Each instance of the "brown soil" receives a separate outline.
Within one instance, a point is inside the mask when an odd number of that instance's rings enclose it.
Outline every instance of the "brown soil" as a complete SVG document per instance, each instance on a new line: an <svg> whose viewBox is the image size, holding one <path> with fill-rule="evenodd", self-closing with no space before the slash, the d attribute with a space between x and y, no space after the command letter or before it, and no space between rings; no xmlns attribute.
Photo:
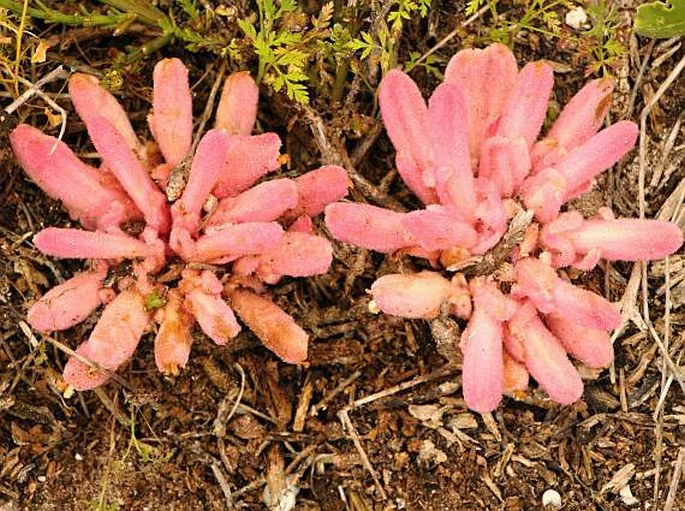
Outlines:
<svg viewBox="0 0 685 511"><path fill-rule="evenodd" d="M407 258L386 258L338 244L331 274L315 278L286 280L273 288L276 299L311 334L309 367L294 367L280 362L245 331L227 348L217 347L199 333L187 368L176 378L164 378L155 369L150 337L142 341L134 360L119 372L130 388L115 383L65 399L60 374L67 357L24 323L28 306L59 280L79 269L79 263L47 259L31 245L31 236L43 227L70 223L58 205L28 181L11 156L4 132L0 165L0 510L207 510L231 508L266 509L264 489L297 491L297 510L542 510L542 494L550 488L559 492L565 510L685 509L685 491L677 491L685 455L685 399L676 381L664 392L669 372L651 334L630 322L615 341L616 359L612 369L591 375L583 400L567 408L552 403L538 390L504 400L492 416L483 417L467 409L461 397L459 364L446 363L451 346L434 341L429 323L368 314L366 290L375 276L417 263ZM307 111L262 87L261 129L280 132L292 163L282 172L291 176L349 153L359 173L372 187L355 186L352 199L374 203L373 193L412 208L412 200L400 180L384 181L393 159L392 147L383 133L377 140L372 91L359 83L361 93L349 96L343 108L318 98ZM638 119L645 104L685 54L681 46L657 67L653 64L677 44L651 43L629 33L634 7L631 3L617 12L629 51L616 67L618 90L610 119ZM685 177L682 168L685 139L681 130L668 154L667 136L682 113L685 83L681 75L647 117L646 215L653 216ZM144 33L113 40L109 32L37 24L41 38L71 41L49 49L46 63L22 69L33 82L62 62L105 71L115 56ZM671 359L679 364L685 349L685 260L681 254L670 259L671 304L666 318L664 263L650 265L647 305L655 334L666 343ZM555 101L562 106L584 82L582 58L524 30L516 40L515 51L520 59L544 58L557 64ZM618 216L638 216L638 150L603 178L584 206L611 203ZM406 27L400 55L413 48L423 53L464 20L463 9L435 0L436 38L426 39L426 20L414 20ZM139 129L144 131L154 57L127 69L121 96ZM586 284L614 301L622 298L633 266L615 263L582 278ZM483 16L437 52L439 69L459 47L481 43L489 18ZM200 80L213 55L169 45L159 52L164 56L181 56L191 68L191 80ZM57 133L45 121L43 101L35 97L17 111L21 120ZM79 120L71 114L65 141L85 153L91 151ZM94 319L53 338L73 348L87 336ZM199 111L212 83L213 67L194 90ZM436 84L420 70L412 73L427 94ZM311 124L322 121L326 140L312 138ZM649 55L650 66L639 79L640 63ZM629 298L641 312L644 300L639 294ZM357 404L355 400L383 392L369 403ZM630 505L624 492L627 484L637 502ZM67 98L57 101L71 112ZM63 83L47 88L56 93Z"/></svg>

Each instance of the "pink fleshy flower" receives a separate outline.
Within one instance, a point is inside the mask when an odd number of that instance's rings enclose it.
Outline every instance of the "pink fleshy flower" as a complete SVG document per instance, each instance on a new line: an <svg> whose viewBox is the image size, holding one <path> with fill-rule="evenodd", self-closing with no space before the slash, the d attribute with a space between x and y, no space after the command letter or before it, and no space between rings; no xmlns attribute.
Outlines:
<svg viewBox="0 0 685 511"><path fill-rule="evenodd" d="M256 121L258 88L247 72L237 73L227 79L218 108L216 126L201 137L194 154L190 154L193 136L192 104L187 69L178 59L165 59L155 66L152 111L147 120L164 161L160 163L137 137L121 105L92 77L78 73L70 79L70 94L104 163L99 170L84 164L62 143L24 124L11 133L11 142L18 160L32 179L52 197L61 200L72 217L86 229L48 227L34 237L36 248L51 256L93 260L95 269L79 274L54 288L34 304L28 315L29 324L43 332L66 329L86 319L101 304L108 303L89 338L76 352L110 371L115 371L131 357L141 337L157 323L154 360L161 372L177 374L187 363L193 341L193 324L221 346L237 335L241 328L233 309L265 345L285 361L300 364L306 360L308 335L281 309L263 294L263 283L275 283L284 276L305 276L326 273L332 260L331 242L313 232L311 217L347 194L348 179L345 170L335 166L324 167L294 179L280 179L253 186L260 177L279 166L280 139L273 133L250 135ZM104 384L112 375L92 368L78 360L70 359L64 371L65 381L81 391ZM132 263L132 276L105 285L108 270L127 260ZM157 278L167 272L169 263L188 265L175 280ZM181 191L166 189L183 169L187 168L187 182ZM143 231L133 235L126 225L130 220L144 220ZM216 269L200 271L190 266L205 263L217 265ZM204 211L212 194L217 209ZM224 265L235 262L235 269Z"/></svg>
<svg viewBox="0 0 685 511"><path fill-rule="evenodd" d="M649 220L615 219L605 211L597 219L585 219L577 212L561 212L565 203L590 189L594 178L630 152L638 133L634 122L622 121L601 130L613 87L609 79L594 80L581 89L569 102L547 133L540 136L553 84L552 68L544 62L531 62L519 70L511 50L495 43L484 50L461 50L450 60L443 83L437 87L426 104L415 82L398 69L388 72L379 86L379 105L388 135L396 150L396 168L404 181L426 207L406 214L364 204L335 203L326 206L326 225L338 240L387 254L406 253L424 258L434 270L452 271L482 257L487 262L495 256L508 265L491 275L474 278L456 294L455 279L465 279L460 273L452 281L436 271L382 276L370 287L376 309L402 317L432 319L445 312L466 321L460 344L464 357L462 380L466 404L481 413L495 409L503 392L521 392L531 375L556 402L568 404L582 396L583 383L567 353L592 367L606 367L614 358L608 332L620 324L621 317L615 304L560 277L556 270L568 266L591 269L599 259L638 261L662 258L676 251L683 243L682 231L672 223ZM522 229L521 241L502 256L500 241L525 210L533 221ZM470 290L474 302L466 308L464 294Z"/></svg>

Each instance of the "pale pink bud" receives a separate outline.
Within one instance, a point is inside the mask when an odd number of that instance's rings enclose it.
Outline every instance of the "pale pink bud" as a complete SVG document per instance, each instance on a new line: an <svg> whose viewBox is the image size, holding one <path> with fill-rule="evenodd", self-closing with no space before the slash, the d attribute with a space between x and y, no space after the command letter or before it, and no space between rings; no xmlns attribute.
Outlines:
<svg viewBox="0 0 685 511"><path fill-rule="evenodd" d="M178 374L180 369L185 367L189 357L193 339L192 331L193 319L182 307L182 301L179 293L175 288L167 293L165 306L158 311L159 319L159 328L154 343L155 363L160 372L174 375Z"/></svg>
<svg viewBox="0 0 685 511"><path fill-rule="evenodd" d="M261 183L234 197L229 197L221 200L217 208L208 221L207 226L215 226L227 223L256 222L269 222L277 219L287 211L296 206L299 198L297 185L295 181L290 179L276 179Z"/></svg>
<svg viewBox="0 0 685 511"><path fill-rule="evenodd" d="M153 96L153 109L147 118L153 135L158 144L166 162L173 166L180 164L189 154L191 148L193 129L192 98L188 81L188 70L179 59L174 58L162 60L156 64L153 76L154 85Z"/></svg>
<svg viewBox="0 0 685 511"><path fill-rule="evenodd" d="M516 60L512 52L505 46L501 44L493 44L484 49L474 49L462 50L452 57L445 72L445 83L456 83L464 95L465 101L468 110L467 121L471 159L477 162L480 156L480 145L485 135L501 115L506 100L509 96L514 86L518 72Z"/></svg>
<svg viewBox="0 0 685 511"><path fill-rule="evenodd" d="M76 352L80 355L111 371L115 371L132 356L140 339L148 326L150 318L145 306L144 299L140 294L132 290L126 290L121 293L109 304L104 309L102 315L87 341L79 346ZM66 383L73 386L77 390L88 390L99 386L111 379L109 374L93 369L74 358L70 358L64 370L63 376Z"/></svg>
<svg viewBox="0 0 685 511"><path fill-rule="evenodd" d="M288 231L284 233L280 243L276 247L262 255L257 272L267 283L275 283L283 276L303 277L327 273L332 261L332 245L328 240L322 237L305 233Z"/></svg>
<svg viewBox="0 0 685 511"><path fill-rule="evenodd" d="M464 96L458 85L451 83L442 83L434 92L430 98L428 111L430 140L435 158L434 178L436 191L442 204L456 209L465 220L475 221L474 213L476 198L468 144L468 135L465 128L467 121L467 108Z"/></svg>
<svg viewBox="0 0 685 511"><path fill-rule="evenodd" d="M90 136L96 148L102 157L109 170L113 173L139 209L143 212L147 225L161 233L167 233L170 225L169 210L166 198L152 180L149 174L137 157L130 149L121 135L113 125L105 118L101 116L93 116L88 126Z"/></svg>
<svg viewBox="0 0 685 511"><path fill-rule="evenodd" d="M594 368L602 368L610 365L614 357L614 350L608 333L604 330L589 328L565 318L561 313L547 315L544 320L547 327L561 342L569 353L588 366Z"/></svg>
<svg viewBox="0 0 685 511"><path fill-rule="evenodd" d="M520 138L524 140L529 148L534 143L540 131L546 115L549 98L554 84L553 70L548 64L539 61L527 64L518 75L515 83L503 107L502 115L498 122L497 135L514 140Z"/></svg>
<svg viewBox="0 0 685 511"><path fill-rule="evenodd" d="M235 289L230 295L232 307L241 319L247 326L262 342L265 346L285 362L296 364L301 364L306 360L307 354L308 336L306 332L296 324L292 317L271 301L252 292L242 289Z"/></svg>
<svg viewBox="0 0 685 511"><path fill-rule="evenodd" d="M104 174L82 162L63 142L51 137L28 125L20 124L9 136L15 154L20 164L31 178L41 189L51 197L61 200L73 219L78 219L84 227L90 229L115 227L126 220L141 216L140 212L135 208L130 199L120 188L108 186Z"/></svg>
<svg viewBox="0 0 685 511"><path fill-rule="evenodd" d="M423 248L428 251L445 249L457 246L469 248L475 245L478 241L478 236L476 231L471 225L452 216L442 207L431 205L427 209L409 212L401 218L402 224L413 239Z"/></svg>
<svg viewBox="0 0 685 511"><path fill-rule="evenodd" d="M613 81L609 78L601 78L589 82L577 93L573 97L562 111L544 140L536 143L532 151L532 158L534 167L540 169L552 165L567 153L593 136L601 126L611 103L611 95L613 91Z"/></svg>
<svg viewBox="0 0 685 511"><path fill-rule="evenodd" d="M386 253L393 253L400 249L416 245L402 223L403 214L382 208L365 204L349 203L331 203L325 209L325 222L332 235L338 240L356 245L360 247Z"/></svg>
<svg viewBox="0 0 685 511"><path fill-rule="evenodd" d="M428 319L438 317L441 305L448 301L453 290L452 284L438 273L426 271L413 274L394 274L382 276L374 282L370 290L376 308L388 314L408 318L419 318Z"/></svg>
<svg viewBox="0 0 685 511"><path fill-rule="evenodd" d="M322 212L326 205L337 201L347 194L350 181L346 171L341 166L329 165L306 173L295 179L299 196L297 206L289 213L289 217L298 217L304 215L312 217Z"/></svg>
<svg viewBox="0 0 685 511"><path fill-rule="evenodd" d="M232 135L230 139L230 147L220 173L219 179L212 193L219 198L233 196L251 187L257 180L280 166L279 160L281 143L280 139L276 133L266 133L261 135L251 136Z"/></svg>
<svg viewBox="0 0 685 511"><path fill-rule="evenodd" d="M261 254L273 249L281 240L283 236L283 229L276 222L249 222L222 227L200 237L195 244L195 254L189 254L191 260L197 262L206 262L229 261L245 255L256 254Z"/></svg>
<svg viewBox="0 0 685 511"><path fill-rule="evenodd" d="M80 273L61 284L54 287L44 295L29 309L27 317L29 323L32 327L41 332L48 332L65 330L85 320L103 301L102 283L107 274L107 265L100 265L97 270Z"/></svg>
<svg viewBox="0 0 685 511"><path fill-rule="evenodd" d="M380 83L378 95L382 118L388 135L397 151L397 167L402 178L409 188L426 204L437 202L435 193L425 182L432 172L434 164L430 148L428 109L420 91L414 81L406 74L397 70L390 70Z"/></svg>
<svg viewBox="0 0 685 511"><path fill-rule="evenodd" d="M96 77L81 73L76 73L70 77L68 85L70 97L78 114L87 126L94 116L101 116L106 118L119 132L131 150L142 155L144 151L143 145L136 135L125 111L113 95L100 85Z"/></svg>
<svg viewBox="0 0 685 511"><path fill-rule="evenodd" d="M519 186L523 181L530 171L531 166L528 148L523 138L512 139L495 136L485 140L481 148L481 156L478 173L479 180L487 180L495 186L500 196L505 197L512 197Z"/></svg>
<svg viewBox="0 0 685 511"><path fill-rule="evenodd" d="M199 289L194 289L186 294L186 300L194 316L203 332L216 343L220 345L224 345L238 334L241 329L230 306L222 299L220 295L214 295L206 293Z"/></svg>
<svg viewBox="0 0 685 511"><path fill-rule="evenodd" d="M522 347L524 351L523 361L531 375L553 400L559 403L567 405L577 401L583 394L583 383L577 371L566 355L566 351L559 340L544 326L532 304L526 302L520 306L516 313L508 323L508 334L514 338Z"/></svg>
<svg viewBox="0 0 685 511"><path fill-rule="evenodd" d="M255 82L247 71L232 73L225 81L216 114L215 128L226 130L229 134L242 135L250 135L254 127L257 115L259 90Z"/></svg>
<svg viewBox="0 0 685 511"><path fill-rule="evenodd" d="M97 259L142 258L157 255L157 249L137 239L123 233L106 233L99 231L94 232L75 229L50 227L39 232L34 238L34 243L39 250L48 255L63 258L90 258Z"/></svg>

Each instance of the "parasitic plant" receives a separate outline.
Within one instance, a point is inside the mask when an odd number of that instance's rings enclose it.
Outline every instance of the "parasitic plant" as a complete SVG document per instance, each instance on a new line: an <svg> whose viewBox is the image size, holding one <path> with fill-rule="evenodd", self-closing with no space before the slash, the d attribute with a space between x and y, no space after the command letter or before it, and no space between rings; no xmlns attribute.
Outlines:
<svg viewBox="0 0 685 511"><path fill-rule="evenodd" d="M193 148L192 100L187 70L178 58L159 61L154 70L153 108L148 120L154 141L144 142L136 135L122 106L91 76L77 73L69 80L69 94L103 162L99 169L82 162L65 144L24 123L11 132L11 144L24 171L51 197L61 200L73 220L79 222L84 229L48 227L34 237L35 246L48 256L89 259L90 268L50 290L29 309L28 322L40 332L62 331L86 319L103 304L102 313L88 340L79 346L76 352L109 371L95 370L74 357L65 365L64 380L79 391L97 387L131 357L145 331L155 330L155 362L160 371L175 374L186 364L194 338L194 323L217 344L224 345L242 329L235 314L275 353L286 362L300 364L307 358L308 334L265 294L264 284L273 284L283 276L308 276L327 272L333 254L330 242L314 233L311 218L347 193L348 179L342 167L327 166L295 178L255 182L280 166L280 138L274 133L252 135L257 113L258 88L247 72L234 73L225 82L214 125Z"/></svg>
<svg viewBox="0 0 685 511"><path fill-rule="evenodd" d="M612 84L609 79L592 80L571 99L546 135L539 139L553 85L552 67L543 62L531 62L519 70L512 52L496 43L485 49L460 50L449 62L443 83L436 88L427 105L414 81L401 71L389 71L380 84L379 101L385 127L396 150L396 168L406 184L425 205L424 209L403 213L365 204L335 203L326 206L326 223L333 236L342 241L387 254L405 253L426 259L435 271L381 276L371 287L371 310L408 318L456 317L468 321L459 341L463 357L463 392L468 407L483 413L496 409L503 393L526 389L530 374L554 401L567 405L579 399L583 391L582 379L568 355L595 369L608 366L613 359L613 349L608 332L620 325L621 317L616 306L603 298L570 282L562 269L571 266L585 271L594 267L599 259L637 261L663 258L679 249L684 238L676 224L654 220L616 219L603 207L595 218L587 219L576 211L561 211L565 204L591 188L593 178L614 164L633 147L638 132L635 123L622 121L600 130L610 103Z"/></svg>

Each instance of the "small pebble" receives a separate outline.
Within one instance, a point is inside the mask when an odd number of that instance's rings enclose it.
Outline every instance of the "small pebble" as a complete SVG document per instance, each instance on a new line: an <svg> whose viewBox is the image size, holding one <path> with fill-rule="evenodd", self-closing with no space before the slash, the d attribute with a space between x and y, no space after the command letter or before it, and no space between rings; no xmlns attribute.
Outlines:
<svg viewBox="0 0 685 511"><path fill-rule="evenodd" d="M46 482L47 479L46 476L42 475L37 477L37 480L42 483Z"/></svg>
<svg viewBox="0 0 685 511"><path fill-rule="evenodd" d="M552 489L547 489L542 496L542 504L545 509L553 509L555 510L560 508L562 504L562 500L560 494L556 491Z"/></svg>
<svg viewBox="0 0 685 511"><path fill-rule="evenodd" d="M78 453L75 454L75 459L78 461L83 461L83 457Z"/></svg>
<svg viewBox="0 0 685 511"><path fill-rule="evenodd" d="M576 30L587 27L588 20L588 16L586 12L582 7L578 6L567 13L565 17L565 23L570 27Z"/></svg>

